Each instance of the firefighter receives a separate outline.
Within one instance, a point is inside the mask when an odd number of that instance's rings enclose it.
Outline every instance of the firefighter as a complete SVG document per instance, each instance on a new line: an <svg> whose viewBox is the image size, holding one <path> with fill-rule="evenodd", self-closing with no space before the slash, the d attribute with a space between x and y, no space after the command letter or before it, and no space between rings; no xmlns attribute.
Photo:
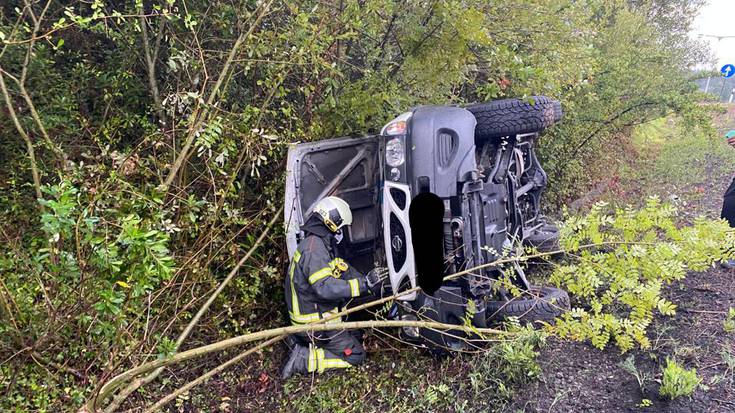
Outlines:
<svg viewBox="0 0 735 413"><path fill-rule="evenodd" d="M723 196L723 202L721 214L721 218L726 219L731 227L735 227L735 177ZM731 146L735 147L735 130L731 130L726 133L725 137ZM720 263L724 268L731 269L735 269L735 259L728 259Z"/></svg>
<svg viewBox="0 0 735 413"><path fill-rule="evenodd" d="M340 198L331 196L320 200L302 228L304 236L292 258L285 281L285 299L292 325L301 325L322 319L337 313L347 300L370 293L378 294L387 272L387 268L376 268L363 275L338 256L337 247L343 236L343 229L352 224L352 215L349 205ZM341 330L292 335L287 341L291 353L282 370L282 378L286 379L296 373L322 372L327 369L351 367L364 361L365 353L361 340L361 332ZM342 319L336 318L331 322L338 322Z"/></svg>

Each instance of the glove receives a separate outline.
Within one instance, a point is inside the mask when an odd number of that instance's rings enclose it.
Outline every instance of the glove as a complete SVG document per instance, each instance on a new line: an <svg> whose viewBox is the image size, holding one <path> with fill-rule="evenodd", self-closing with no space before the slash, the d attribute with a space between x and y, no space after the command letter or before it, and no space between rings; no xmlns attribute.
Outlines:
<svg viewBox="0 0 735 413"><path fill-rule="evenodd" d="M389 271L386 267L376 267L369 271L366 276L366 283L370 291L375 295L381 296L382 286L383 282L388 275Z"/></svg>

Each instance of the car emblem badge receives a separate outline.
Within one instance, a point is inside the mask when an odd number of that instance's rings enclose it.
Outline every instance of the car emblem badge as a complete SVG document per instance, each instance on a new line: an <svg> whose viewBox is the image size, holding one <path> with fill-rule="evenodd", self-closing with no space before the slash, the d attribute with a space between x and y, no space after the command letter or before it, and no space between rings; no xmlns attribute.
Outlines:
<svg viewBox="0 0 735 413"><path fill-rule="evenodd" d="M395 235L392 239L391 246L392 244L393 249L399 252L402 250L403 246L403 242L401 238L397 235Z"/></svg>

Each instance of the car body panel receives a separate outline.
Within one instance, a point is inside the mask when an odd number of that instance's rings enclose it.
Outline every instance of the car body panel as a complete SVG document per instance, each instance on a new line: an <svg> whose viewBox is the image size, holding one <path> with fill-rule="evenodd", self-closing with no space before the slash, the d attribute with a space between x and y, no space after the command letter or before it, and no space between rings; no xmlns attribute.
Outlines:
<svg viewBox="0 0 735 413"><path fill-rule="evenodd" d="M477 119L469 110L453 106L422 106L403 113L385 125L380 134L358 138L338 138L292 145L288 150L285 217L289 257L293 254L300 238L299 229L318 200L329 195L342 197L353 210L353 224L340 245L350 263L362 272L377 266L388 267L390 289L394 294L420 286L422 290L401 296L388 317L415 320L418 314L433 320L459 324L470 316L474 326L487 326L486 304L494 300L512 299L505 287L494 284L505 273L518 288L528 290L530 286L520 265L505 269L486 264L505 256L520 254L523 241L547 222L539 213L540 198L548 180L533 150L538 132L512 135L483 140L476 137ZM403 329L405 337L443 348L460 349L462 332L447 336L425 329ZM447 281L444 276L457 273L464 274Z"/></svg>

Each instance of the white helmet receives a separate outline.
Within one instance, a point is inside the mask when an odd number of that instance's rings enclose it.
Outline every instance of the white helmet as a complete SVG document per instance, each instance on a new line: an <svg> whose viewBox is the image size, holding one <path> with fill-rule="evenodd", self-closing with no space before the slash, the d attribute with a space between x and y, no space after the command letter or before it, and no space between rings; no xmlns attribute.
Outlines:
<svg viewBox="0 0 735 413"><path fill-rule="evenodd" d="M321 217L324 223L331 232L336 232L344 226L352 224L352 214L349 205L342 199L338 197L330 196L322 199L318 202L313 211Z"/></svg>

